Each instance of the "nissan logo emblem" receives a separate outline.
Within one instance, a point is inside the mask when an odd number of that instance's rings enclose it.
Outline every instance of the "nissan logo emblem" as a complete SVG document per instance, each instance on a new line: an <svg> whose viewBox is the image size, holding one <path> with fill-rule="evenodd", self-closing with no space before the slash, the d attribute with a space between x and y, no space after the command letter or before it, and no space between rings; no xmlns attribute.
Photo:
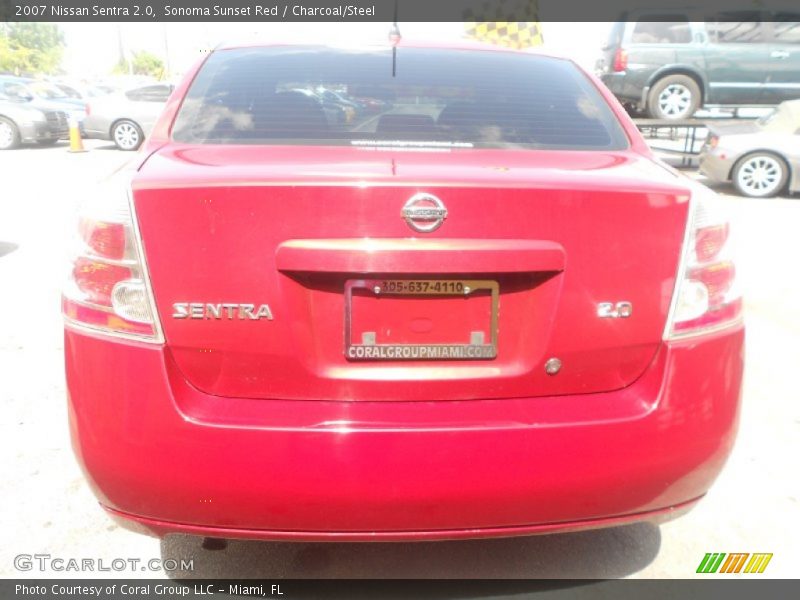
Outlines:
<svg viewBox="0 0 800 600"><path fill-rule="evenodd" d="M409 226L417 232L426 233L432 232L439 228L447 217L448 212L443 202L437 197L427 193L417 193L410 198L402 208L401 215Z"/></svg>

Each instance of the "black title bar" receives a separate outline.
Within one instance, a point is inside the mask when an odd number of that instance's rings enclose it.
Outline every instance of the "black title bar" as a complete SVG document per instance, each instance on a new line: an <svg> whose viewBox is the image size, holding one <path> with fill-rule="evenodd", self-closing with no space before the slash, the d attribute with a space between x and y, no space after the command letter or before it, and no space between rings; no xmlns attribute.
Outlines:
<svg viewBox="0 0 800 600"><path fill-rule="evenodd" d="M392 22L396 15L399 22L445 21L613 21L638 19L655 21L690 20L718 20L737 21L760 20L800 20L800 7L796 0L606 0L592 2L586 0L245 0L65 0L0 0L0 21L89 22L167 22L171 21L286 22L336 21L343 22Z"/></svg>
<svg viewBox="0 0 800 600"><path fill-rule="evenodd" d="M0 580L0 597L36 600L49 597L55 600L86 600L92 598L106 600L170 600L176 598L196 600L212 600L232 597L282 600L334 598L352 600L405 599L409 598L446 599L505 598L516 600L531 598L538 600L593 600L598 597L622 600L646 598L650 600L697 599L718 598L728 600L743 600L757 597L764 600L797 597L800 580L759 580L742 578L738 579L670 580L434 580L163 580L90 579Z"/></svg>

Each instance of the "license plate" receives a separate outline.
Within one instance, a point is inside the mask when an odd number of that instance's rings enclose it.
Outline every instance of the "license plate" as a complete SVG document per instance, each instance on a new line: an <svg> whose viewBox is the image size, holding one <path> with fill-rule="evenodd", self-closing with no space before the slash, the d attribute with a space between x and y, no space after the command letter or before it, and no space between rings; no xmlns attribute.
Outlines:
<svg viewBox="0 0 800 600"><path fill-rule="evenodd" d="M499 287L496 281L482 280L425 279L355 279L345 283L345 358L354 361L397 361L490 360L497 357Z"/></svg>

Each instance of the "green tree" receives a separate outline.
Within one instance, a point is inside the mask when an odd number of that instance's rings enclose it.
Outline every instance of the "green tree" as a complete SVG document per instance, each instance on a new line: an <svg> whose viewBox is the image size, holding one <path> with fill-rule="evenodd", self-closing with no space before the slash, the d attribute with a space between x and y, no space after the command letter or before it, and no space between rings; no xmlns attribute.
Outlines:
<svg viewBox="0 0 800 600"><path fill-rule="evenodd" d="M163 75L164 69L164 62L157 56L151 53L144 51L133 52L133 59L131 60L130 71L127 61L121 60L115 67L113 72L117 74L128 74L129 72L136 75L146 75L159 78Z"/></svg>
<svg viewBox="0 0 800 600"><path fill-rule="evenodd" d="M33 23L0 23L0 72L5 71L21 75L42 74L53 74L59 71L64 47L64 36L57 24L31 22Z"/></svg>

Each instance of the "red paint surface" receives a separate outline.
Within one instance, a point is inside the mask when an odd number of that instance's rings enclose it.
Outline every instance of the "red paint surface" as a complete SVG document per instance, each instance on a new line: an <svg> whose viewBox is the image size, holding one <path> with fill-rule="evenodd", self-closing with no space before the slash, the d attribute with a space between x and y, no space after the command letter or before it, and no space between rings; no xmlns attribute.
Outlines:
<svg viewBox="0 0 800 600"><path fill-rule="evenodd" d="M377 154L351 148L206 146L191 148L171 145L152 155L134 181L134 197L157 304L168 345L181 372L199 389L219 396L308 400L405 400L499 398L608 391L631 384L653 361L661 339L673 290L688 207L685 183L649 159L633 153L492 151ZM500 286L498 358L486 361L351 364L344 355L345 284L348 279L392 277L431 277L496 280ZM173 302L269 303L274 321L171 319ZM416 234L400 215L407 198L420 191L436 194L447 206L449 217L435 233ZM631 301L635 312L630 319L598 319L597 303ZM424 344L469 337L469 329L445 331L434 326ZM545 374L540 365L550 356L558 356L566 366L556 379ZM434 317L422 308L403 315L408 320Z"/></svg>
<svg viewBox="0 0 800 600"><path fill-rule="evenodd" d="M441 402L308 402L223 398L207 395L188 385L165 349L138 344L112 343L68 331L65 341L71 424L75 450L101 503L114 510L158 521L202 527L241 529L258 538L258 530L292 532L382 532L478 529L578 522L640 513L678 505L702 496L720 471L732 445L737 424L742 366L743 330L739 329L705 338L662 345L654 362L636 383L612 393L514 399Z"/></svg>
<svg viewBox="0 0 800 600"><path fill-rule="evenodd" d="M162 346L120 341L67 331L64 342L74 448L102 505L157 534L178 531L208 535L281 539L413 539L518 534L608 525L667 514L702 497L721 469L735 439L742 371L742 326L677 342L662 342L687 217L689 184L653 160L636 128L614 98L593 78L630 137L630 150L610 152L468 150L443 153L375 152L343 147L187 146L169 142L171 124L195 70L173 95L142 153L134 183L134 200L166 343ZM498 356L492 361L350 362L344 357L345 282L381 278L494 280L500 289ZM380 300L362 298L357 317L363 325L417 344L459 339L484 318L487 307L454 305L456 298L395 302L389 319ZM175 302L269 304L274 320L171 318ZM448 208L448 219L434 233L415 234L400 216L402 205L417 191L436 194ZM635 310L629 319L599 319L597 303L631 301ZM545 375L543 362L555 355L564 365L558 376Z"/></svg>
<svg viewBox="0 0 800 600"><path fill-rule="evenodd" d="M161 537L174 533L229 539L243 539L299 542L303 541L364 542L377 541L412 541L490 538L520 536L577 531L617 526L642 521L658 524L679 517L693 508L700 499L696 499L677 506L623 516L568 522L492 528L413 531L383 531L378 535L374 532L332 532L265 530L211 527L161 521L125 514L105 507L109 515L123 527L143 534Z"/></svg>

